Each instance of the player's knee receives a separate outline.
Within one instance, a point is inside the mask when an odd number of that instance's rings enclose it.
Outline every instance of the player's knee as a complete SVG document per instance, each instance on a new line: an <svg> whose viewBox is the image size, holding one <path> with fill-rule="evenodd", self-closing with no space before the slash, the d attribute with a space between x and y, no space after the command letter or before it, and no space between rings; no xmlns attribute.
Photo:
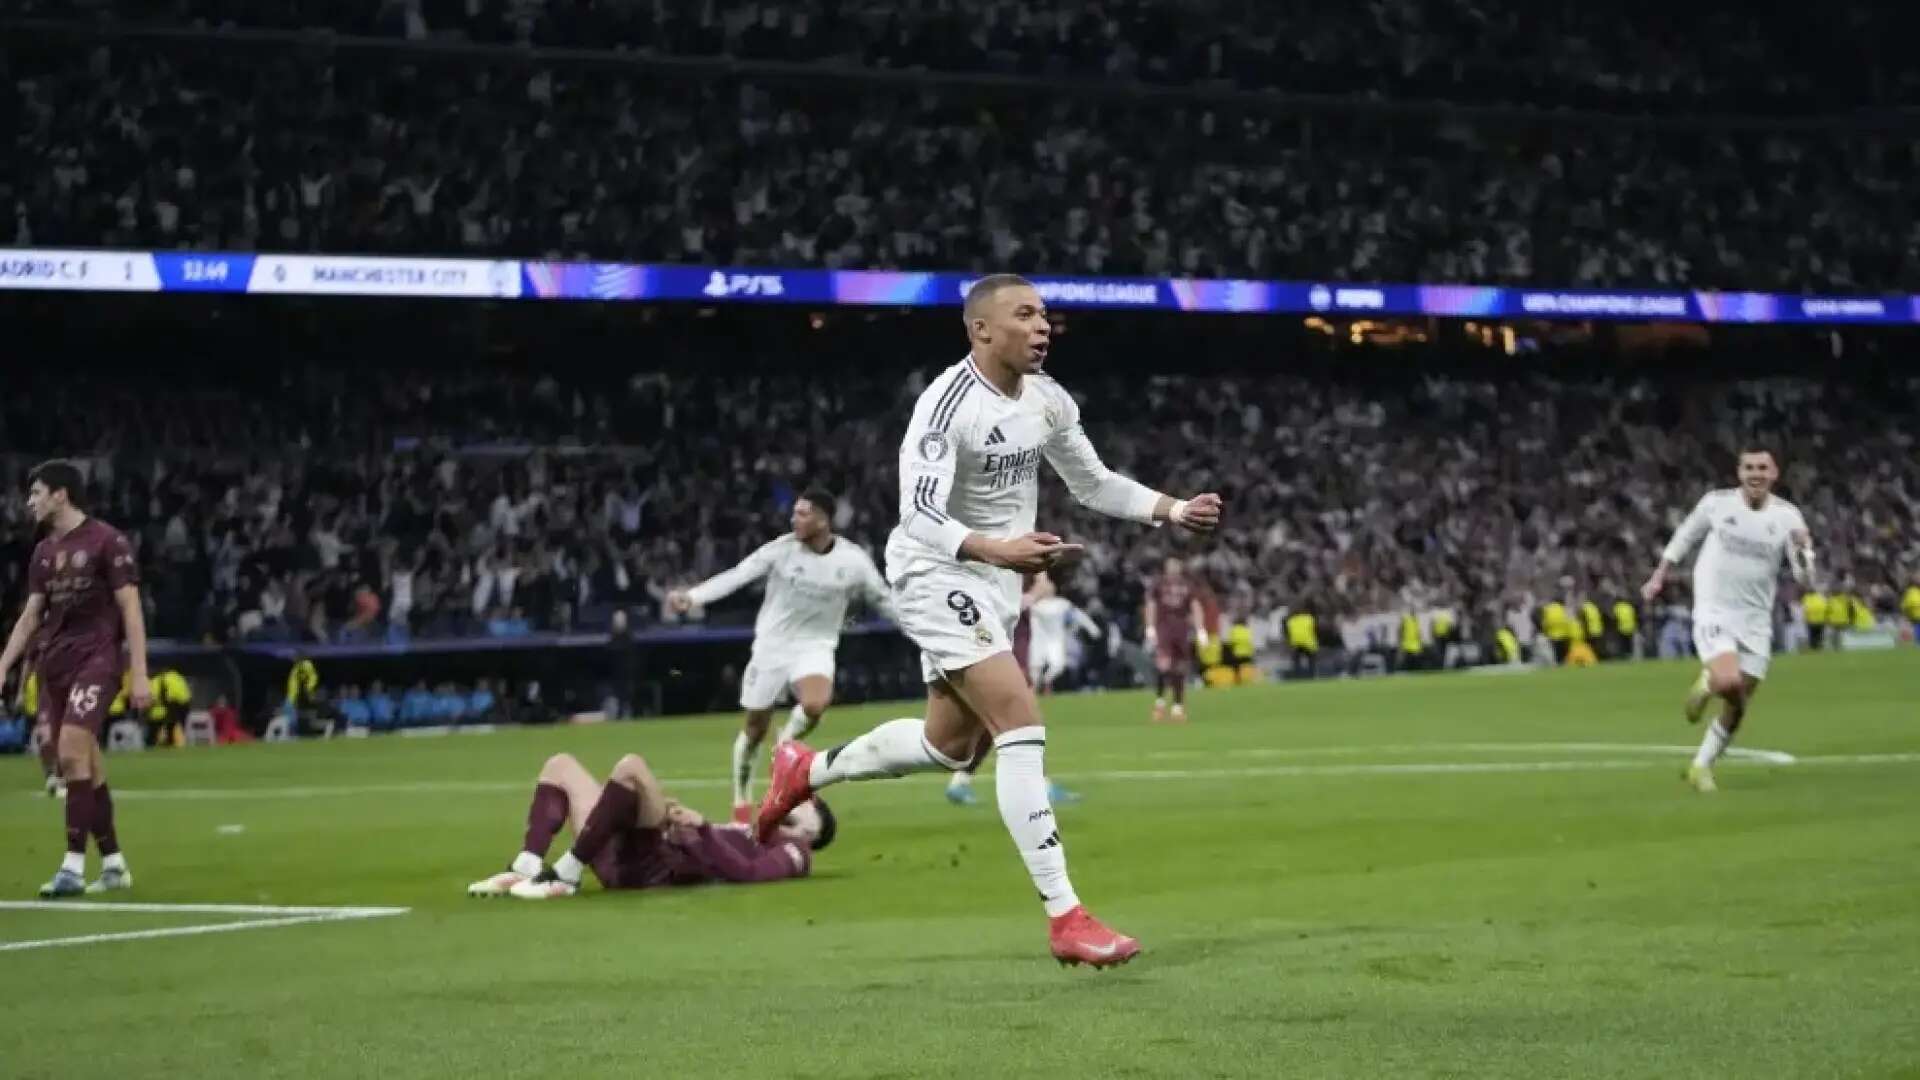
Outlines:
<svg viewBox="0 0 1920 1080"><path fill-rule="evenodd" d="M799 705L805 715L813 722L818 722L828 707L831 699L823 695L815 697L811 696L801 698Z"/></svg>
<svg viewBox="0 0 1920 1080"><path fill-rule="evenodd" d="M647 762L641 755L631 753L622 756L616 763L610 778L627 786L637 788L651 779L651 773Z"/></svg>
<svg viewBox="0 0 1920 1080"><path fill-rule="evenodd" d="M1736 669L1731 672L1717 669L1709 672L1708 688L1715 694L1731 699L1737 696L1744 697L1744 683L1740 674Z"/></svg>
<svg viewBox="0 0 1920 1080"><path fill-rule="evenodd" d="M562 752L551 755L543 765L541 772L542 777L553 777L580 768L579 763L575 757L568 753Z"/></svg>

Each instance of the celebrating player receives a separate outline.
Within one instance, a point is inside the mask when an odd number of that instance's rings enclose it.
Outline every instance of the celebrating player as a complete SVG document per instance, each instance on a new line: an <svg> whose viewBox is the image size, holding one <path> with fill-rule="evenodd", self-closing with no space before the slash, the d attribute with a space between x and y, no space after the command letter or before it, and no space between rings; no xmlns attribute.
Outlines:
<svg viewBox="0 0 1920 1080"><path fill-rule="evenodd" d="M1144 617L1147 643L1154 653L1157 679L1152 721L1185 722L1184 697L1191 670L1194 644L1205 645L1204 612L1197 587L1177 556L1167 556L1160 575L1149 582L1146 594ZM1171 715L1167 711L1167 696L1173 699Z"/></svg>
<svg viewBox="0 0 1920 1080"><path fill-rule="evenodd" d="M126 666L130 702L139 712L151 705L143 615L138 590L138 568L127 540L118 530L82 511L77 503L84 481L79 469L67 461L45 462L31 470L27 507L35 521L50 528L29 557L29 596L0 657L0 686L39 631L38 666L40 717L48 726L67 791L65 806L67 852L57 873L38 892L47 899L130 888L133 880L117 840L112 802L99 741L102 723ZM89 886L84 879L86 843L91 834L102 857L102 876Z"/></svg>
<svg viewBox="0 0 1920 1080"><path fill-rule="evenodd" d="M1693 570L1693 634L1703 669L1687 699L1684 713L1689 723L1697 722L1714 696L1725 702L1720 717L1710 726L1685 778L1703 794L1716 790L1711 767L1736 733L1768 668L1772 642L1772 616L1780 564L1785 557L1796 580L1806 585L1813 577L1815 558L1807 525L1798 507L1771 493L1780 473L1770 450L1746 449L1739 456L1737 488L1715 490L1704 495L1667 544L1660 562L1641 590L1649 603L1660 594L1673 568L1699 547L1700 553Z"/></svg>
<svg viewBox="0 0 1920 1080"><path fill-rule="evenodd" d="M836 502L825 491L809 490L796 499L791 514L792 531L762 546L737 565L688 590L671 592L668 603L678 613L710 604L763 577L768 581L756 621L752 651L741 682L740 702L746 717L733 745L732 766L734 820L745 823L752 816L751 779L754 758L768 730L774 706L790 690L796 702L779 742L804 737L818 722L831 701L836 649L849 602L856 594L891 616L886 585L868 554L856 544L836 538L831 528Z"/></svg>
<svg viewBox="0 0 1920 1080"><path fill-rule="evenodd" d="M523 899L551 899L577 896L584 869L591 868L606 889L637 889L712 882L757 883L804 876L810 872L812 853L831 844L837 828L831 812L821 799L798 806L767 845L756 842L743 825L710 825L700 815L666 795L643 758L632 753L620 758L603 788L570 753L551 756L539 774L530 804L522 847L507 870L469 885L470 897L514 896ZM544 864L548 848L563 825L572 829L573 845L551 868Z"/></svg>
<svg viewBox="0 0 1920 1080"><path fill-rule="evenodd" d="M889 538L886 560L900 627L920 648L928 694L925 719L894 719L844 745L817 754L797 740L777 748L769 789L756 821L762 836L770 833L791 809L832 783L962 768L995 748L997 807L1050 916L1050 950L1063 963L1116 964L1135 956L1139 943L1095 921L1075 896L1049 798L1044 759L1046 736L1036 697L1010 651L1010 635L1018 610L1021 572L1040 572L1081 550L1053 534L1035 531L1039 462L1048 461L1080 503L1102 513L1147 524L1168 522L1205 533L1220 521L1221 500L1212 493L1176 500L1112 472L1102 463L1082 428L1077 402L1040 371L1048 355L1051 328L1042 298L1031 284L1012 274L983 277L968 290L963 313L972 353L934 379L917 401L900 447L900 522Z"/></svg>

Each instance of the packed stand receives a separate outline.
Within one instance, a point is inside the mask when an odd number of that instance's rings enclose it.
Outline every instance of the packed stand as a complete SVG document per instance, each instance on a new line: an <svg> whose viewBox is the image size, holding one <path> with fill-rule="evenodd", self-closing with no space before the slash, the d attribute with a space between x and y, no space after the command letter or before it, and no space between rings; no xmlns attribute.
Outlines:
<svg viewBox="0 0 1920 1080"><path fill-rule="evenodd" d="M88 48L52 44L13 50L0 86L0 117L18 136L0 176L0 200L14 209L0 239L16 245L504 255L743 265L1042 271L1085 274L1706 287L1845 292L1920 288L1920 140L1892 134L1572 127L1547 121L1482 126L1417 117L1326 118L1149 102L986 100L955 92L776 87L738 80L668 81L627 71L360 53L330 55L125 42Z"/></svg>
<svg viewBox="0 0 1920 1080"><path fill-rule="evenodd" d="M93 475L92 507L137 543L157 638L353 642L603 628L616 608L655 622L667 591L720 571L783 530L794 494L815 482L838 494L837 530L877 555L897 517L893 449L925 369L907 381L663 374L564 381L553 376L383 374L374 387L290 377L277 398L256 402L262 439L249 443L209 419L240 404L208 388L147 411L167 421L63 433ZM1886 612L1920 571L1920 474L1914 466L1920 383L1778 379L1673 385L1641 379L1478 378L1377 373L1370 378L1159 376L1084 374L1070 380L1107 462L1168 490L1220 489L1232 510L1218 540L1188 544L1077 509L1058 483L1044 481L1041 523L1089 546L1063 591L1137 639L1141 582L1167 553L1189 556L1225 610L1260 617L1310 607L1328 628L1365 615L1446 607L1484 626L1549 602L1631 600L1672 528L1706 489L1731 483L1734 446L1750 433L1772 442L1784 465L1782 490L1808 513L1830 582ZM27 459L11 458L0 516L0 581L12 611L31 539L19 489ZM26 394L0 406L0 430L16 448L43 444ZM754 599L742 595L712 618L749 622Z"/></svg>
<svg viewBox="0 0 1920 1080"><path fill-rule="evenodd" d="M727 0L693 5L607 0L23 0L24 14L105 19L142 25L329 31L377 37L632 51L666 56L829 64L842 69L914 69L1060 80L1125 81L1392 100L1633 110L1783 113L1911 103L1920 98L1920 79L1900 48L1914 28L1899 6L1848 2L1824 6L1816 19L1792 8L1773 11L1729 4L1665 5L1629 0L1546 6L1506 0L1374 0L1353 6L1242 0L1104 0L1097 2L982 0Z"/></svg>

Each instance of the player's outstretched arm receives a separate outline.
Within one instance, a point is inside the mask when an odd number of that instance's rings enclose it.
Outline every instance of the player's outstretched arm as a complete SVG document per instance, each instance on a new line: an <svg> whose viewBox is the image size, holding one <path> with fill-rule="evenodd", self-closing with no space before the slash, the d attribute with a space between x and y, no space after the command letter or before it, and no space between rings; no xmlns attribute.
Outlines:
<svg viewBox="0 0 1920 1080"><path fill-rule="evenodd" d="M30 592L0 657L0 686L4 686L7 676L23 654L40 626L45 602L45 594L41 592Z"/></svg>
<svg viewBox="0 0 1920 1080"><path fill-rule="evenodd" d="M763 545L733 567L687 589L669 592L668 605L676 612L683 613L695 606L705 606L724 598L744 587L765 577L773 566L773 551L781 541L777 539Z"/></svg>
<svg viewBox="0 0 1920 1080"><path fill-rule="evenodd" d="M1151 525L1169 522L1195 532L1210 532L1219 525L1223 501L1215 493L1203 493L1184 500L1165 495L1107 468L1090 442L1080 422L1077 405L1063 392L1060 396L1067 411L1063 424L1051 435L1043 449L1047 459L1080 504L1105 515Z"/></svg>
<svg viewBox="0 0 1920 1080"><path fill-rule="evenodd" d="M1663 551L1660 561L1641 589L1642 598L1650 602L1659 596L1675 568L1693 553L1711 529L1710 494L1702 497L1673 535Z"/></svg>

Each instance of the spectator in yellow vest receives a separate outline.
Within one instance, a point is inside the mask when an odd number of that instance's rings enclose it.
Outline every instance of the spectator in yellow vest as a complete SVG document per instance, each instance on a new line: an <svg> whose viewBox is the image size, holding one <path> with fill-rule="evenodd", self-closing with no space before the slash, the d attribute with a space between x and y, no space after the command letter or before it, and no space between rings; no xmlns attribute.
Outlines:
<svg viewBox="0 0 1920 1080"><path fill-rule="evenodd" d="M1403 613L1400 623L1400 635L1399 658L1400 670L1417 670L1424 666L1424 648L1420 625L1416 617L1410 613Z"/></svg>
<svg viewBox="0 0 1920 1080"><path fill-rule="evenodd" d="M1453 614L1445 609L1434 612L1430 626L1431 637L1434 648L1433 666L1437 668L1445 667L1447 661L1448 647L1458 641L1458 628L1454 621Z"/></svg>
<svg viewBox="0 0 1920 1080"><path fill-rule="evenodd" d="M1312 678L1319 645L1316 618L1311 611L1302 609L1289 614L1285 621L1287 641L1292 654L1291 675L1296 678Z"/></svg>
<svg viewBox="0 0 1920 1080"><path fill-rule="evenodd" d="M1624 599L1619 599L1612 604L1614 649L1618 658L1631 658L1637 655L1636 645L1638 638L1638 611L1632 603Z"/></svg>
<svg viewBox="0 0 1920 1080"><path fill-rule="evenodd" d="M1540 617L1540 628L1551 644L1557 662L1564 662L1571 643L1573 629L1572 622L1564 605L1558 601L1551 601L1542 607Z"/></svg>
<svg viewBox="0 0 1920 1080"><path fill-rule="evenodd" d="M1828 597L1827 619L1829 646L1835 649L1841 648L1840 634L1853 624L1853 607L1856 601L1852 595L1843 589L1837 589Z"/></svg>
<svg viewBox="0 0 1920 1080"><path fill-rule="evenodd" d="M1811 648L1817 651L1823 647L1826 631L1829 603L1825 593L1810 588L1802 597L1803 620L1807 629Z"/></svg>
<svg viewBox="0 0 1920 1080"><path fill-rule="evenodd" d="M1221 637L1216 634L1207 636L1207 640L1197 647L1196 654L1202 670L1203 680L1208 687L1220 688L1232 686L1235 678L1233 668L1225 663L1225 650Z"/></svg>
<svg viewBox="0 0 1920 1080"><path fill-rule="evenodd" d="M1259 681L1259 673L1255 661L1255 648L1252 628L1243 614L1235 619L1229 627L1226 634L1227 655L1234 668L1237 682L1244 685Z"/></svg>
<svg viewBox="0 0 1920 1080"><path fill-rule="evenodd" d="M1590 599L1581 603L1580 611L1585 637L1588 642L1602 641L1605 633L1605 622L1600 606L1594 601Z"/></svg>
<svg viewBox="0 0 1920 1080"><path fill-rule="evenodd" d="M1911 625L1915 641L1920 643L1920 577L1916 577L1913 583L1908 587L1903 595L1901 606L1902 614Z"/></svg>
<svg viewBox="0 0 1920 1080"><path fill-rule="evenodd" d="M1495 634L1495 642L1498 659L1503 664L1516 665L1522 662L1522 657L1520 643L1517 637L1509 627L1501 625Z"/></svg>
<svg viewBox="0 0 1920 1080"><path fill-rule="evenodd" d="M300 732L313 723L319 684L317 669L305 653L297 654L288 676L283 710L293 731Z"/></svg>
<svg viewBox="0 0 1920 1080"><path fill-rule="evenodd" d="M161 672L151 680L153 700L148 713L148 744L154 746L179 746L184 744L184 721L191 705L191 693L189 684L182 674L176 670L169 669Z"/></svg>
<svg viewBox="0 0 1920 1080"><path fill-rule="evenodd" d="M1861 631L1873 630L1877 624L1871 606L1862 599L1855 597L1852 604L1853 612L1853 621L1852 628Z"/></svg>

